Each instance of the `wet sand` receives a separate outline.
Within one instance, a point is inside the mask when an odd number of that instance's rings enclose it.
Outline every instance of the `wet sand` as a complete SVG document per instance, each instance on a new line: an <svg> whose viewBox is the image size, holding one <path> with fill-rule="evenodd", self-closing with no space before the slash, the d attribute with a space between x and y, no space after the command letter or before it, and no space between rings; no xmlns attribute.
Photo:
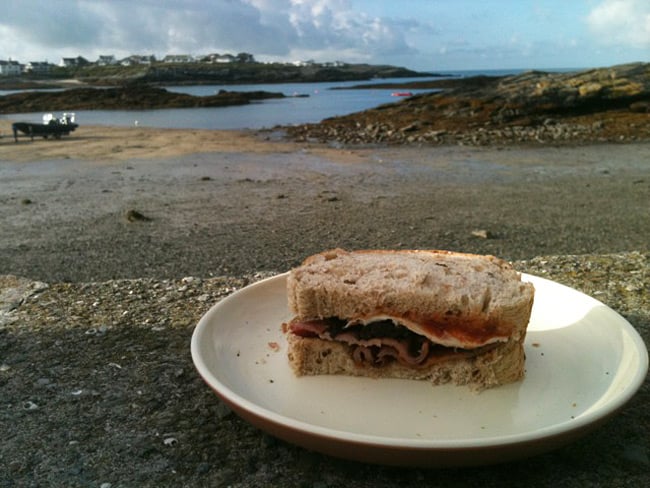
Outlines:
<svg viewBox="0 0 650 488"><path fill-rule="evenodd" d="M14 274L45 281L101 281L116 278L211 276L286 270L307 255L330 247L361 248L438 248L494 254L512 260L552 254L606 253L648 249L650 230L650 144L476 148L455 146L338 148L278 140L273 134L248 132L85 127L60 140L14 141L8 137L7 121L0 122L0 188L0 274Z"/></svg>

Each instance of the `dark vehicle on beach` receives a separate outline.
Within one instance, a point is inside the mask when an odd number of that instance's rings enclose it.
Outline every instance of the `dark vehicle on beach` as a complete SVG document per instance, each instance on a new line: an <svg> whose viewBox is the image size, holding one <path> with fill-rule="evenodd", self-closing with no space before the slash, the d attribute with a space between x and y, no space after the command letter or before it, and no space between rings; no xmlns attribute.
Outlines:
<svg viewBox="0 0 650 488"><path fill-rule="evenodd" d="M15 141L18 142L19 133L27 137L31 137L31 141L36 137L42 137L46 139L51 136L56 139L60 139L64 135L68 135L75 130L78 126L75 122L75 113L65 113L59 118L55 118L51 113L43 115L43 123L21 122L12 123L12 128Z"/></svg>

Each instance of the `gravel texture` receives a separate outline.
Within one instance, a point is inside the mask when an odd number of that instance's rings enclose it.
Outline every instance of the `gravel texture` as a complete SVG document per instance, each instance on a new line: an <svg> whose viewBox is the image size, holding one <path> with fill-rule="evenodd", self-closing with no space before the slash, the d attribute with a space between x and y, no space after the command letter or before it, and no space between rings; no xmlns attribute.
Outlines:
<svg viewBox="0 0 650 488"><path fill-rule="evenodd" d="M269 487L274 486L321 487L458 486L479 485L487 487L518 486L645 486L650 480L650 420L647 407L650 397L650 384L648 380L620 414L584 438L558 450L523 461L489 467L449 470L404 469L369 465L334 459L277 440L244 423L219 401L198 376L191 362L189 343L194 325L211 305L238 288L267 275L259 274L238 277L117 280L95 283L43 283L5 276L0 279L0 425L4 440L0 445L0 487L68 486L72 487L195 486ZM647 344L650 340L650 253L633 252L604 255L548 256L515 263L517 268L579 288L616 309L636 327Z"/></svg>
<svg viewBox="0 0 650 488"><path fill-rule="evenodd" d="M556 148L375 148L339 151L338 160L307 146L295 151L268 153L225 151L164 158L90 162L76 159L3 163L0 169L0 273L20 275L38 280L80 282L127 278L157 278L206 277L288 269L308 255L330 247L361 248L438 248L493 254L512 260L550 254L604 253L647 249L650 232L650 143Z"/></svg>
<svg viewBox="0 0 650 488"><path fill-rule="evenodd" d="M0 487L260 486L338 487L439 486L644 486L650 483L649 381L620 413L587 437L556 451L509 465L436 472L365 465L315 454L272 438L239 419L218 400L197 375L190 358L189 343L195 323L218 300L250 282L288 269L307 255L331 247L439 248L492 253L514 261L518 268L583 290L621 313L650 343L649 250L650 145L642 144L533 148L363 148L326 151L311 145L287 148L283 151L231 150L145 159L124 157L21 160L4 159L0 168L0 392Z"/></svg>

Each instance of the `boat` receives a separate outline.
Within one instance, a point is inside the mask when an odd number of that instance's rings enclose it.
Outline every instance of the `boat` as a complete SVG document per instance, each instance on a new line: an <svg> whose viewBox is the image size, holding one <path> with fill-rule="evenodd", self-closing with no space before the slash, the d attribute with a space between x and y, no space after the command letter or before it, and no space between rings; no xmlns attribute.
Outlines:
<svg viewBox="0 0 650 488"><path fill-rule="evenodd" d="M409 97L413 95L413 93L409 91L405 91L403 92L395 92L391 93L391 96L396 97Z"/></svg>
<svg viewBox="0 0 650 488"><path fill-rule="evenodd" d="M15 141L18 142L19 133L26 137L30 137L32 141L36 137L42 137L46 139L51 136L56 139L60 139L63 135L68 135L76 129L78 125L75 121L75 113L63 113L62 117L56 118L53 114L49 113L43 115L43 123L21 122L16 122L12 124L12 128Z"/></svg>

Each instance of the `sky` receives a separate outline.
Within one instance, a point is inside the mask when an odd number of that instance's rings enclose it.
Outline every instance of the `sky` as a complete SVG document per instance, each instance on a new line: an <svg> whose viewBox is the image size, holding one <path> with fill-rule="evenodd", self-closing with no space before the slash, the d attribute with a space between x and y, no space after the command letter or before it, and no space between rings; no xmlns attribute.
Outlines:
<svg viewBox="0 0 650 488"><path fill-rule="evenodd" d="M58 64L61 58L82 56L93 62L101 55L113 55L119 59L132 54L154 54L159 60L167 54L251 53L259 61L340 61L354 63L389 64L421 71L578 68L599 67L637 61L650 61L650 0L151 0L0 0L0 60L45 61Z"/></svg>

